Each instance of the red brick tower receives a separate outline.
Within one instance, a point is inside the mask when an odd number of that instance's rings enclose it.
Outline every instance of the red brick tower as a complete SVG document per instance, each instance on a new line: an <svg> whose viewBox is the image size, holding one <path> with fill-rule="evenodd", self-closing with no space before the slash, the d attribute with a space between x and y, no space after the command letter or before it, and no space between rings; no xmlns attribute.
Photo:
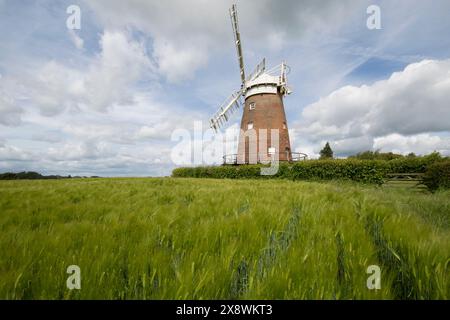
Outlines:
<svg viewBox="0 0 450 320"><path fill-rule="evenodd" d="M291 161L292 159L287 123L283 103L283 96L288 93L285 84L285 65L281 64L279 76L273 76L267 73L263 73L254 79L246 82L246 88L244 108L242 119L237 158L238 163L262 163L270 161L270 157L282 161Z"/></svg>

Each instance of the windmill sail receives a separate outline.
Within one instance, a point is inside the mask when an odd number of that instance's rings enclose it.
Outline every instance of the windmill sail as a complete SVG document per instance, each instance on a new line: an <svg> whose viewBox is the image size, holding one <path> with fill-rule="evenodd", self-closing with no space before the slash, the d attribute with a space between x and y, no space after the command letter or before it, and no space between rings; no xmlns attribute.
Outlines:
<svg viewBox="0 0 450 320"><path fill-rule="evenodd" d="M240 71L241 83L241 89L230 96L224 102L216 113L210 120L210 127L217 131L224 123L228 121L229 117L235 110L239 108L241 103L240 98L245 92L245 84L246 80L244 66L242 47L241 42L239 30L237 12L236 5L233 4L230 10L230 14L236 48L237 52ZM258 66L256 72L260 66Z"/></svg>
<svg viewBox="0 0 450 320"><path fill-rule="evenodd" d="M265 70L265 58L263 58L263 60L258 64L253 72L247 77L246 81L250 81L256 78L262 74Z"/></svg>
<svg viewBox="0 0 450 320"><path fill-rule="evenodd" d="M235 4L233 4L231 9L230 10L230 15L232 23L233 31L238 58L239 63L242 86L243 88L245 85L245 74L242 49L238 24L237 10Z"/></svg>
<svg viewBox="0 0 450 320"><path fill-rule="evenodd" d="M214 116L210 120L210 127L217 131L224 123L228 121L229 117L235 110L239 108L241 103L240 99L243 93L243 89L234 93L226 99Z"/></svg>

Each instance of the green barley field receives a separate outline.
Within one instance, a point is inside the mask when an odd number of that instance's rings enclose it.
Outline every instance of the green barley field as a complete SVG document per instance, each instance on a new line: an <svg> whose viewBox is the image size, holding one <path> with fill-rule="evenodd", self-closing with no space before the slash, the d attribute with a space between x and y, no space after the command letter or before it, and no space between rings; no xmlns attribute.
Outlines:
<svg viewBox="0 0 450 320"><path fill-rule="evenodd" d="M0 181L0 299L450 299L450 192L424 193L339 182L322 183L275 180L232 180L157 178L106 178L27 181ZM69 265L78 265L81 271L81 289L69 290L66 285ZM372 265L379 266L381 271L380 289L369 289L367 268Z"/></svg>

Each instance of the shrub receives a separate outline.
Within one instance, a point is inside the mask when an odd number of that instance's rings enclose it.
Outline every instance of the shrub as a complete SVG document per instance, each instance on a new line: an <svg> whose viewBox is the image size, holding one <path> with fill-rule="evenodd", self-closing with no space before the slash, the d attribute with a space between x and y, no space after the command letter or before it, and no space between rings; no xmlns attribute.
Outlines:
<svg viewBox="0 0 450 320"><path fill-rule="evenodd" d="M351 180L368 183L374 183L381 184L385 175L389 170L386 162L380 161L370 161L347 159L339 159L337 160L325 160L317 161L313 160L295 163L292 167L291 174L291 178L294 180L329 180L336 179Z"/></svg>
<svg viewBox="0 0 450 320"><path fill-rule="evenodd" d="M385 153L380 152L379 150L375 151L372 151L368 150L363 152L358 153L355 155L349 156L349 158L357 159L362 160L391 160L400 158L404 157L400 154L396 154L391 152Z"/></svg>
<svg viewBox="0 0 450 320"><path fill-rule="evenodd" d="M442 161L436 162L428 166L424 176L424 183L430 190L434 191L438 189L445 188L450 188L450 160L445 160L447 161Z"/></svg>
<svg viewBox="0 0 450 320"><path fill-rule="evenodd" d="M432 154L433 155L422 157L406 157L390 160L361 160L352 158L348 159L322 160L310 160L293 163L281 163L277 174L273 176L264 176L259 173L262 165L216 166L184 168L178 168L173 170L172 177L179 177L218 178L241 179L258 179L283 178L295 180L349 180L367 183L382 184L388 173L424 173L429 165L436 162L442 162L442 158Z"/></svg>

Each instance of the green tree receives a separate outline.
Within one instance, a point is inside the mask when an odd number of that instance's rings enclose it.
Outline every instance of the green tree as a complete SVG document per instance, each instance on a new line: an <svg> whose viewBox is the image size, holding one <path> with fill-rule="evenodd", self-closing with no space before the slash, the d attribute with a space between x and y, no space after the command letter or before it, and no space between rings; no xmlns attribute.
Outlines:
<svg viewBox="0 0 450 320"><path fill-rule="evenodd" d="M320 159L332 159L333 157L333 152L329 144L329 142L327 142L324 147L320 152Z"/></svg>
<svg viewBox="0 0 450 320"><path fill-rule="evenodd" d="M351 158L363 160L391 160L401 158L404 156L400 154L396 154L392 152L383 153L379 150L373 151L368 150L363 152L358 153L354 155L348 157Z"/></svg>

